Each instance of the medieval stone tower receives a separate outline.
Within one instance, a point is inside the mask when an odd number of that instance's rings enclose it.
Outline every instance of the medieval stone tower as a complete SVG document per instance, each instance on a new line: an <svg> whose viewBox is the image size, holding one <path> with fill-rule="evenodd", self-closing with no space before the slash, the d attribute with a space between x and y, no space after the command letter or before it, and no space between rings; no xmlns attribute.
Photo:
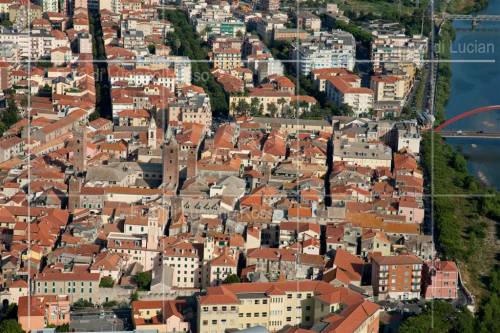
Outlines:
<svg viewBox="0 0 500 333"><path fill-rule="evenodd" d="M173 133L169 132L167 134L166 140L163 146L162 151L163 177L162 185L164 188L176 191L179 185L179 146Z"/></svg>
<svg viewBox="0 0 500 333"><path fill-rule="evenodd" d="M87 132L85 126L81 126L77 128L74 133L75 141L74 155L73 157L74 163L75 174L80 174L86 171L87 143Z"/></svg>

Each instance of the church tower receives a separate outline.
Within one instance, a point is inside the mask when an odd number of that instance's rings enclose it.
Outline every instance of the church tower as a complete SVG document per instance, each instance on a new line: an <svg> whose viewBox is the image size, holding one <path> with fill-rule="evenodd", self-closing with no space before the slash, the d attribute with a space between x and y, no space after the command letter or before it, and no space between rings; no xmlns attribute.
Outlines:
<svg viewBox="0 0 500 333"><path fill-rule="evenodd" d="M74 157L73 155L75 173L80 174L86 171L87 143L87 135L86 126L82 125L77 128L74 133L75 140Z"/></svg>
<svg viewBox="0 0 500 333"><path fill-rule="evenodd" d="M82 184L80 178L73 176L69 179L68 198L68 209L71 214L75 209L81 208L80 207L80 196Z"/></svg>
<svg viewBox="0 0 500 333"><path fill-rule="evenodd" d="M179 183L179 146L173 133L169 132L167 135L166 141L163 146L162 155L163 173L163 177L162 186L167 189L177 191Z"/></svg>
<svg viewBox="0 0 500 333"><path fill-rule="evenodd" d="M197 167L198 153L198 149L197 145L192 147L191 146L187 152L188 156L187 157L187 178L185 179L189 179L197 176Z"/></svg>
<svg viewBox="0 0 500 333"><path fill-rule="evenodd" d="M154 117L151 117L151 119L148 128L148 148L152 149L156 149L157 145L157 129L156 122Z"/></svg>

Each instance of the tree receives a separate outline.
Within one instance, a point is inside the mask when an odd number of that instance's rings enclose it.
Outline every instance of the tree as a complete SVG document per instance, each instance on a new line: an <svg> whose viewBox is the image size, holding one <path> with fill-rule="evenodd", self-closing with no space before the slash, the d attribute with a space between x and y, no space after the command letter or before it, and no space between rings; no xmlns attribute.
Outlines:
<svg viewBox="0 0 500 333"><path fill-rule="evenodd" d="M104 288L112 288L114 284L114 282L112 278L108 276L104 276L106 277L101 278L100 282L99 287Z"/></svg>
<svg viewBox="0 0 500 333"><path fill-rule="evenodd" d="M10 97L7 101L7 107L5 111L0 115L0 136L4 131L8 129L20 119L19 114L19 110L15 101L14 98Z"/></svg>
<svg viewBox="0 0 500 333"><path fill-rule="evenodd" d="M70 332L70 328L68 323L61 325L56 327L55 330L55 332Z"/></svg>
<svg viewBox="0 0 500 333"><path fill-rule="evenodd" d="M148 44L148 50L150 54L155 54L156 50L156 46L154 44L150 44L149 46Z"/></svg>
<svg viewBox="0 0 500 333"><path fill-rule="evenodd" d="M105 308L112 308L117 306L118 304L118 302L114 300L110 300L112 301L105 302L101 305Z"/></svg>
<svg viewBox="0 0 500 333"><path fill-rule="evenodd" d="M38 96L41 97L51 97L52 95L52 88L47 84L45 84L38 92Z"/></svg>
<svg viewBox="0 0 500 333"><path fill-rule="evenodd" d="M12 303L7 305L7 307L2 309L2 312L1 317L4 319L17 319L18 306L14 303Z"/></svg>
<svg viewBox="0 0 500 333"><path fill-rule="evenodd" d="M221 283L225 284L229 284L242 282L241 281L237 274L232 274L228 276L227 276L225 280Z"/></svg>
<svg viewBox="0 0 500 333"><path fill-rule="evenodd" d="M340 113L340 115L347 116L354 116L354 112L351 106L345 103L341 105L339 109Z"/></svg>
<svg viewBox="0 0 500 333"><path fill-rule="evenodd" d="M134 280L138 287L138 290L142 291L146 291L150 290L151 283L152 279L152 275L149 271L147 272L141 272L136 275L134 279Z"/></svg>
<svg viewBox="0 0 500 333"><path fill-rule="evenodd" d="M255 115L254 116L259 114L259 109L260 103L259 99L254 97L254 98L251 99L250 109L251 115Z"/></svg>
<svg viewBox="0 0 500 333"><path fill-rule="evenodd" d="M276 117L278 109L275 103L270 103L268 106L268 110L270 114L271 117Z"/></svg>
<svg viewBox="0 0 500 333"><path fill-rule="evenodd" d="M176 50L176 55L179 55L179 50L182 44L180 39L176 38L174 41L174 46Z"/></svg>
<svg viewBox="0 0 500 333"><path fill-rule="evenodd" d="M73 303L73 307L78 308L86 308L95 306L90 302L90 301L82 299L79 299L79 300Z"/></svg>
<svg viewBox="0 0 500 333"><path fill-rule="evenodd" d="M425 308L421 314L411 317L405 321L403 323L400 328L400 333L410 333L447 332L474 333L474 319L471 314L467 309L463 308L456 309L452 305L445 301L433 301L434 304L430 304Z"/></svg>
<svg viewBox="0 0 500 333"><path fill-rule="evenodd" d="M100 115L98 111L96 111L92 113L89 116L89 121L92 121L97 119L100 118Z"/></svg>
<svg viewBox="0 0 500 333"><path fill-rule="evenodd" d="M13 319L8 319L10 320L3 320L0 324L0 332L5 333L24 333L23 329L17 321Z"/></svg>
<svg viewBox="0 0 500 333"><path fill-rule="evenodd" d="M286 100L283 98L279 98L277 101L277 102L280 106L280 112L283 113L283 109L285 104L286 104Z"/></svg>
<svg viewBox="0 0 500 333"><path fill-rule="evenodd" d="M245 100L241 99L236 106L237 115L238 114L248 114L248 113L250 110L250 106Z"/></svg>
<svg viewBox="0 0 500 333"><path fill-rule="evenodd" d="M139 297L137 291L134 291L131 295L130 300L131 298L131 302L136 301L140 298Z"/></svg>
<svg viewBox="0 0 500 333"><path fill-rule="evenodd" d="M210 98L210 103L215 115L227 115L228 109L228 104L227 97L220 84L217 83L211 73L208 62L204 61L208 59L208 48L205 42L201 40L199 34L194 31L192 26L189 22L185 13L180 10L164 10L160 12L161 16L168 20L172 23L175 33L170 32L167 36L167 44L179 55L185 56L195 60L201 60L192 62L192 79L193 84L202 87L208 94Z"/></svg>

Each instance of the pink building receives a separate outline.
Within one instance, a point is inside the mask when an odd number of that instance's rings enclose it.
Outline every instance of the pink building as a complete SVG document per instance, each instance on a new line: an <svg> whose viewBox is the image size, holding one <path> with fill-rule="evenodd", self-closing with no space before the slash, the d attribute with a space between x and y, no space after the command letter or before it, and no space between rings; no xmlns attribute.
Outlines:
<svg viewBox="0 0 500 333"><path fill-rule="evenodd" d="M70 322L70 303L67 295L38 295L36 296L23 296L19 298L18 309L18 320L24 331L28 332L44 328L50 325L59 326Z"/></svg>
<svg viewBox="0 0 500 333"><path fill-rule="evenodd" d="M190 332L189 322L184 317L183 313L186 303L182 300L142 300L132 302L132 321L137 331L148 330L155 330L159 333L178 332Z"/></svg>
<svg viewBox="0 0 500 333"><path fill-rule="evenodd" d="M433 261L425 261L423 268L423 289L422 287L425 299L457 299L458 283L458 269L456 265L453 261L441 261L437 259Z"/></svg>

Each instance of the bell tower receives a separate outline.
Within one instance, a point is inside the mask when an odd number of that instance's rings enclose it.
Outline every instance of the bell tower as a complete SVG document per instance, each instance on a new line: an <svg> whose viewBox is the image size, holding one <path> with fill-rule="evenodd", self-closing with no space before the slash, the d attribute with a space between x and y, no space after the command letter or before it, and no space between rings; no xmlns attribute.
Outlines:
<svg viewBox="0 0 500 333"><path fill-rule="evenodd" d="M154 116L152 116L148 128L148 148L152 149L156 149L157 145L157 129L156 122Z"/></svg>
<svg viewBox="0 0 500 333"><path fill-rule="evenodd" d="M162 149L163 178L162 182L162 186L167 189L177 191L179 183L179 146L177 142L174 134L169 131L167 134L167 137Z"/></svg>
<svg viewBox="0 0 500 333"><path fill-rule="evenodd" d="M75 139L74 158L74 165L75 173L78 174L84 173L86 170L87 164L86 166L87 148L87 133L85 125L81 125L75 129L74 135Z"/></svg>

